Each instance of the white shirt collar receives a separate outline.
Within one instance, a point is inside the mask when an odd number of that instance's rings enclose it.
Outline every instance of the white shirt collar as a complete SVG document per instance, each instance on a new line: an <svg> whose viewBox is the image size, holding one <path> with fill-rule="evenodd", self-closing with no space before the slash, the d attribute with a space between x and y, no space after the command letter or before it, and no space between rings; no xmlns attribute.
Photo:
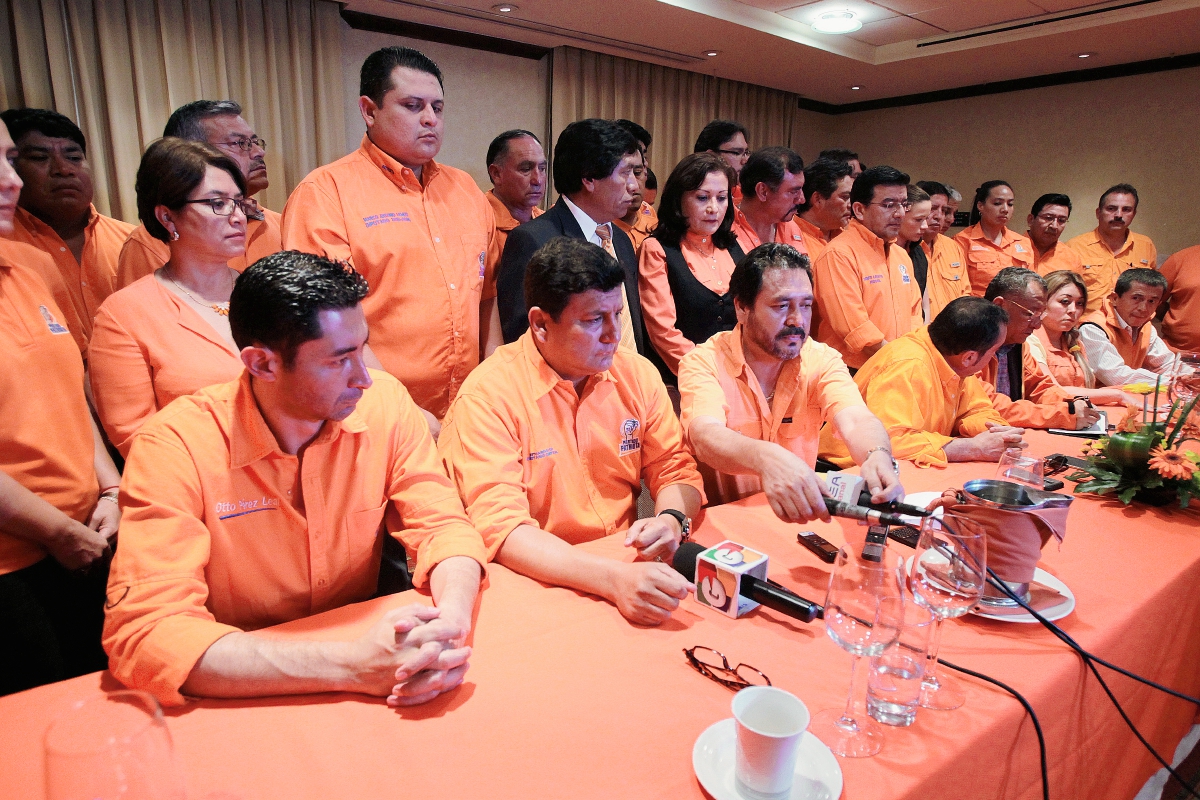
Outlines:
<svg viewBox="0 0 1200 800"><path fill-rule="evenodd" d="M596 234L596 229L601 223L596 222L585 212L564 195L562 198L579 225L586 239L590 242L599 246L603 246L600 237ZM609 225L610 234L612 230L611 223L603 223Z"/></svg>

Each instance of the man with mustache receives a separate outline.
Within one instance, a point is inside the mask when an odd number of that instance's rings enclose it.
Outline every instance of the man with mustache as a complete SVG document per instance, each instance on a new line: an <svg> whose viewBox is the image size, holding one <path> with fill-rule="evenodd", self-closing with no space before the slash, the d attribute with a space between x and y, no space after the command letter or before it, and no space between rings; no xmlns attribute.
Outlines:
<svg viewBox="0 0 1200 800"><path fill-rule="evenodd" d="M837 351L808 337L814 300L808 258L787 245L769 243L755 248L737 266L729 283L739 324L731 331L718 333L686 355L680 365L681 419L689 444L699 460L709 503L725 503L764 490L774 512L784 521L797 522L829 518L814 469L821 424L830 422L848 446L876 502L902 499L904 493L895 470L889 438L881 422L867 408Z"/></svg>
<svg viewBox="0 0 1200 800"><path fill-rule="evenodd" d="M246 199L252 198L270 185L264 158L266 144L242 116L242 106L231 100L198 100L179 107L173 112L164 129L163 135L207 143L217 148L236 162L246 180ZM167 245L149 234L144 225L138 225L129 237L121 251L118 267L116 289L122 288L162 267L171 256ZM281 250L281 215L252 201L257 210L247 213L246 242L245 255L229 260L229 266L239 272L258 259Z"/></svg>
<svg viewBox="0 0 1200 800"><path fill-rule="evenodd" d="M1131 184L1121 183L1111 187L1102 194L1096 210L1097 226L1093 231L1075 237L1066 244L1078 253L1082 262L1081 274L1088 288L1088 313L1099 318L1101 304L1114 290L1119 276L1128 269L1157 269L1157 252L1151 238L1129 230L1137 214L1139 202L1137 190Z"/></svg>
<svg viewBox="0 0 1200 800"><path fill-rule="evenodd" d="M486 552L443 470L422 415L402 385L388 374L368 370L364 360L368 328L362 302L369 289L364 278L345 265L309 254L286 250L258 261L239 276L230 300L229 321L245 370L239 379L173 401L135 434L120 489L125 515L120 546L110 572L104 642L113 675L127 686L152 692L164 705L181 705L186 697L248 697L340 691L387 697L390 706L418 704L461 684L471 650L461 645L468 634ZM380 582L380 547L388 536L405 544L416 566L411 582L430 585L436 608L412 604L385 612L365 635L351 642L276 640L257 635L256 630L371 598Z"/></svg>
<svg viewBox="0 0 1200 800"><path fill-rule="evenodd" d="M85 358L94 318L101 303L116 289L117 260L123 245L135 226L99 213L94 206L92 174L83 133L70 119L54 111L42 109L9 109L0 114L19 150L13 166L24 183L10 238L30 245L48 254L55 268L42 274L64 316L64 320Z"/></svg>
<svg viewBox="0 0 1200 800"><path fill-rule="evenodd" d="M736 212L733 230L743 251L748 252L763 243L775 242L789 244L800 252L807 254L800 228L794 219L798 208L804 201L805 176L803 159L795 151L785 147L768 147L755 152L746 162L739 175L742 196Z"/></svg>
<svg viewBox="0 0 1200 800"><path fill-rule="evenodd" d="M448 413L437 445L440 455L488 549L488 555L502 565L545 583L573 588L608 599L633 623L656 625L666 620L691 588L689 582L665 564L690 530L690 519L701 509L703 482L683 444L680 425L657 369L644 357L619 347L625 271L618 261L595 244L560 235L539 248L527 264L524 286L529 328L514 342L500 347L468 377ZM624 544L638 552L634 563L600 557L572 545L624 532ZM655 499L655 517L637 520L637 500L643 480Z"/></svg>
<svg viewBox="0 0 1200 800"><path fill-rule="evenodd" d="M815 259L823 252L827 244L846 227L852 217L850 196L853 184L852 167L845 162L827 158L819 158L804 168L805 199L799 206L795 220L800 230L809 257Z"/></svg>
<svg viewBox="0 0 1200 800"><path fill-rule="evenodd" d="M856 370L884 345L923 325L922 300L908 254L896 242L905 214L909 208L908 193L909 176L889 166L867 168L855 180L851 195L852 219L844 232L831 242L814 264L817 307L821 320L819 339L839 352L849 368Z"/></svg>
<svg viewBox="0 0 1200 800"><path fill-rule="evenodd" d="M489 247L488 263L498 263L509 233L521 224L541 215L540 205L544 199L547 181L547 160L540 140L531 132L519 129L502 132L491 142L486 157L487 170L494 188L485 194L492 209L496 225L496 234Z"/></svg>

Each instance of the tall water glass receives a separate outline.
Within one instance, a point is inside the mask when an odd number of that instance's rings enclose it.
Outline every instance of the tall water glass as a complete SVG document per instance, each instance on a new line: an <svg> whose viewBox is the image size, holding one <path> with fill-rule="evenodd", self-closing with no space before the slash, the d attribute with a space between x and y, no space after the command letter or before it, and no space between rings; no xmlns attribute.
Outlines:
<svg viewBox="0 0 1200 800"><path fill-rule="evenodd" d="M916 602L929 609L934 616L920 702L921 707L942 710L958 709L965 701L965 693L957 681L938 676L936 667L941 638L943 620L965 615L979 600L986 586L986 535L982 526L947 509L941 517L928 517L923 520L920 539L909 568L909 587Z"/></svg>
<svg viewBox="0 0 1200 800"><path fill-rule="evenodd" d="M880 655L871 658L868 676L867 707L869 715L883 724L902 727L912 725L915 720L921 694L931 633L935 619L929 609L914 602L906 602L904 609L904 625L897 641Z"/></svg>

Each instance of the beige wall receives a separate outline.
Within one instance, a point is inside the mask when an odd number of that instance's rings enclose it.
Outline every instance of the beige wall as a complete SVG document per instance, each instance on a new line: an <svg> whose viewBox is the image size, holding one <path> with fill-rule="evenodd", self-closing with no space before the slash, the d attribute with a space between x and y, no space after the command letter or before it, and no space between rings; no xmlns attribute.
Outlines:
<svg viewBox="0 0 1200 800"><path fill-rule="evenodd" d="M1133 228L1153 238L1162 258L1181 248L1200 243L1200 219L1194 211L1197 141L1200 136L1200 68L1196 68L837 116L832 133L840 143L861 153L869 165L886 163L911 173L914 180L935 179L951 183L968 198L980 183L997 177L1009 181L1015 189L1018 214L1014 229L1024 232L1026 216L1033 201L1044 192L1062 192L1071 196L1075 209L1065 237L1072 237L1095 227L1094 210L1102 190L1123 181L1138 188L1142 204Z"/></svg>
<svg viewBox="0 0 1200 800"><path fill-rule="evenodd" d="M372 52L384 46L398 45L416 48L437 62L444 75L446 101L444 141L437 161L468 171L483 190L491 188L484 164L487 147L497 134L512 128L529 129L544 139L547 123L548 58L539 61L354 29L342 21L342 61L345 86L346 148L348 153L359 146L365 127L357 106L359 75L362 62Z"/></svg>

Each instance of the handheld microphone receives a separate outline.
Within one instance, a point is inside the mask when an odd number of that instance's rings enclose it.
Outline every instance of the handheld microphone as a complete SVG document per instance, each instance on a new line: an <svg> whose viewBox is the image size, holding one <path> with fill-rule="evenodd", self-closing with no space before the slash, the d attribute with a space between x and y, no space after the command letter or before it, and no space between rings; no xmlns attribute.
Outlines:
<svg viewBox="0 0 1200 800"><path fill-rule="evenodd" d="M741 597L779 612L791 618L807 623L823 617L823 607L803 598L775 583L743 573L737 575L737 594ZM676 550L672 563L673 568L686 578L694 582L700 579L698 563L709 563L699 558L708 548L694 542L685 542ZM701 590L711 594L711 586L720 589L721 582L710 582L704 590L698 585L698 595Z"/></svg>
<svg viewBox="0 0 1200 800"><path fill-rule="evenodd" d="M922 507L897 502L875 503L871 501L871 494L869 490L863 489L856 504L880 511L918 517L928 517L934 513Z"/></svg>
<svg viewBox="0 0 1200 800"><path fill-rule="evenodd" d="M858 505L854 505L829 497L823 497L827 509L831 515L841 517L855 519L873 524L898 525L903 525L907 524L901 515Z"/></svg>
<svg viewBox="0 0 1200 800"><path fill-rule="evenodd" d="M866 488L864 479L860 476L844 472L833 472L824 474L824 481L829 498L840 501L851 507L864 507L885 514L901 514L920 517L929 517L932 513L923 508L896 502L886 503L872 503L870 490ZM840 513L826 503L831 513L838 516L845 516L877 523L876 518L857 516L861 512ZM894 521L884 518L879 519L886 524L907 524L903 521Z"/></svg>

